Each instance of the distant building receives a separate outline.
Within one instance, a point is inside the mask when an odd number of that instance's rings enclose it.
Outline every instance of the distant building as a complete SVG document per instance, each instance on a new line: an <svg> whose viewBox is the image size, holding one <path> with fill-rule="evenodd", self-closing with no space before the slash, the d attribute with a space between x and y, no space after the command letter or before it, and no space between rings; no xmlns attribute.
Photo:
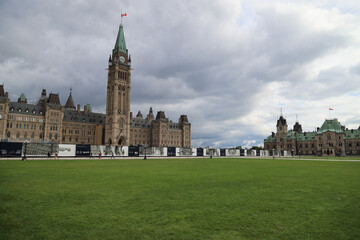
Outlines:
<svg viewBox="0 0 360 240"><path fill-rule="evenodd" d="M177 123L168 120L162 110L158 112L155 119L151 107L145 120L140 111L134 119L130 110L131 80L131 58L126 47L123 26L120 25L115 45L109 60L106 106L106 114L92 112L91 106L87 103L81 111L80 105L75 106L71 89L68 99L63 107L60 102L59 94L50 93L48 97L45 89L43 89L37 104L29 104L23 92L17 102L11 102L3 85L0 85L0 137L2 141L13 141L22 142L26 140L33 142L50 142L74 144L117 145L124 146L145 144L151 146L191 147L191 126L186 115L181 115Z"/></svg>
<svg viewBox="0 0 360 240"><path fill-rule="evenodd" d="M357 129L347 129L343 126L340 123L336 118L332 119L326 119L320 128L312 132L303 132L300 123L296 122L292 130L288 130L288 126L286 120L283 116L280 116L276 124L277 129L276 133L273 133L264 140L264 150L287 151L299 155L335 156L356 155L360 155L360 127Z"/></svg>

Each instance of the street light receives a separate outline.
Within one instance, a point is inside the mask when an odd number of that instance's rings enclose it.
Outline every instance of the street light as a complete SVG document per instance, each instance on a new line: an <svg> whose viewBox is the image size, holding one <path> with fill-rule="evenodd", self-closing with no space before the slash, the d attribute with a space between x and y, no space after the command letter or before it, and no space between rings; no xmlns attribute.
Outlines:
<svg viewBox="0 0 360 240"><path fill-rule="evenodd" d="M25 139L24 146L24 154L22 160L25 161L27 157L26 158L27 148L28 141L26 140Z"/></svg>
<svg viewBox="0 0 360 240"><path fill-rule="evenodd" d="M145 153L144 160L146 160L147 159L146 150L147 145L145 143L144 145L144 149Z"/></svg>
<svg viewBox="0 0 360 240"><path fill-rule="evenodd" d="M273 159L275 159L275 149L272 149L272 154L273 152L272 156L273 154Z"/></svg>

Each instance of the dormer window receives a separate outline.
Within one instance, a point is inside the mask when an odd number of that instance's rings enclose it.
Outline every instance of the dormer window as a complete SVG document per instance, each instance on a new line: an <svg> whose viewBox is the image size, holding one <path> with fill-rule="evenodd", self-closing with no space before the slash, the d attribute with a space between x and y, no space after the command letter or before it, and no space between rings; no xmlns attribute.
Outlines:
<svg viewBox="0 0 360 240"><path fill-rule="evenodd" d="M37 112L34 110L31 112L34 114Z"/></svg>
<svg viewBox="0 0 360 240"><path fill-rule="evenodd" d="M42 114L42 111L40 111L40 114Z"/></svg>
<svg viewBox="0 0 360 240"><path fill-rule="evenodd" d="M14 108L11 108L10 111L14 111Z"/></svg>
<svg viewBox="0 0 360 240"><path fill-rule="evenodd" d="M23 111L19 108L18 111L19 112Z"/></svg>
<svg viewBox="0 0 360 240"><path fill-rule="evenodd" d="M24 111L27 113L30 111L27 109Z"/></svg>

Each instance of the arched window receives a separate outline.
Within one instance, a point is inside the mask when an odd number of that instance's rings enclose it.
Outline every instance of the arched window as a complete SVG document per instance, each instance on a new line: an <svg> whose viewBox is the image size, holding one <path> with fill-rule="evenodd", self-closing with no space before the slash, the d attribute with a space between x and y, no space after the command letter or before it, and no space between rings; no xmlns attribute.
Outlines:
<svg viewBox="0 0 360 240"><path fill-rule="evenodd" d="M52 138L52 133L50 133L49 136L49 140L53 139Z"/></svg>
<svg viewBox="0 0 360 240"><path fill-rule="evenodd" d="M7 132L7 137L10 138L11 136L10 132Z"/></svg>
<svg viewBox="0 0 360 240"><path fill-rule="evenodd" d="M58 135L56 133L55 135L55 140L59 139L58 138Z"/></svg>
<svg viewBox="0 0 360 240"><path fill-rule="evenodd" d="M19 132L16 134L16 138L19 138L20 137L20 133Z"/></svg>
<svg viewBox="0 0 360 240"><path fill-rule="evenodd" d="M65 136L63 136L62 139L63 143L65 140Z"/></svg>

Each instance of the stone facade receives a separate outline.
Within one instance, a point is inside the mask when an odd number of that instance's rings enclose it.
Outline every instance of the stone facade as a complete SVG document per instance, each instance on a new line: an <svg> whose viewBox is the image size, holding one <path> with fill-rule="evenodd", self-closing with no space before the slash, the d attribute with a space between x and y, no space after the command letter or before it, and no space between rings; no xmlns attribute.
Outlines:
<svg viewBox="0 0 360 240"><path fill-rule="evenodd" d="M109 60L106 106L106 114L94 113L88 104L81 110L79 105L75 107L71 90L66 104L62 107L58 94L51 93L48 97L44 88L37 104L28 104L25 96L22 92L17 102L11 102L3 85L0 85L0 137L2 141L28 142L49 142L70 144L114 145L118 146L143 145L158 147L162 146L177 147L191 147L191 126L186 115L181 115L178 123L170 121L166 118L164 111L159 111L155 119L151 108L147 116L144 120L140 112L134 119L130 110L131 82L131 58L126 47L123 26L120 25L115 45Z"/></svg>
<svg viewBox="0 0 360 240"><path fill-rule="evenodd" d="M292 130L287 130L287 124L286 120L282 115L277 122L277 132L273 133L264 140L264 150L287 151L299 155L335 156L356 155L360 155L360 128L350 130L341 125L337 119L327 119L320 128L312 132L303 132L300 124L296 122Z"/></svg>

